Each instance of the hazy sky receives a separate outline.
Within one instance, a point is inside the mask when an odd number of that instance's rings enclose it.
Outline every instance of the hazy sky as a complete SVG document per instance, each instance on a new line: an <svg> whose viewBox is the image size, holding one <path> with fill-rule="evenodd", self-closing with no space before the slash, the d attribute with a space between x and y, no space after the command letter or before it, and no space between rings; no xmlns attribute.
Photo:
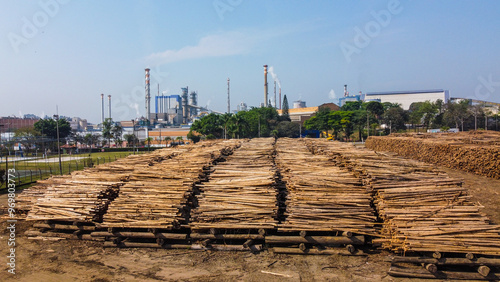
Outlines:
<svg viewBox="0 0 500 282"><path fill-rule="evenodd" d="M350 93L381 91L447 89L452 97L465 97L500 102L500 0L473 1L442 0L438 1L271 1L241 0L177 1L75 1L62 0L20 1L0 0L0 87L1 93L0 116L27 114L53 115L57 104L61 115L85 117L91 122L100 122L100 93L112 95L113 120L127 120L144 114L144 67L152 68L152 95L156 95L158 82L162 93L180 94L182 86L198 92L200 104L222 112L226 112L227 78L231 78L231 109L235 109L237 103L245 102L251 107L263 102L263 64L272 66L290 102L300 99L306 101L308 107L336 101L342 95L344 83L348 85ZM272 76L269 75L269 94L273 96Z"/></svg>

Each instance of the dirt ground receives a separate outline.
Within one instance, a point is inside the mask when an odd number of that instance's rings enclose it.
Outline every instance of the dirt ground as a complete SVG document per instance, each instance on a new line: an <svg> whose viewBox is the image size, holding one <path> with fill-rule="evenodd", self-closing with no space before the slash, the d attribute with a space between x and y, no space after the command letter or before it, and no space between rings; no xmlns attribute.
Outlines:
<svg viewBox="0 0 500 282"><path fill-rule="evenodd" d="M176 250L103 248L99 242L63 240L58 242L28 240L23 234L32 224L20 220L16 225L16 275L7 272L6 259L8 251L6 221L2 219L0 225L0 247L1 253L0 266L0 280L5 281L174 281L368 281L417 281L416 279L396 278L387 275L390 264L384 260L390 253L382 251L366 256L310 256L272 254L266 251L258 254L243 252L221 252ZM473 200L485 206L484 211L496 224L500 223L500 181L456 170L442 168L452 177L462 178L473 196ZM4 193L0 198L0 207L6 204L7 198Z"/></svg>

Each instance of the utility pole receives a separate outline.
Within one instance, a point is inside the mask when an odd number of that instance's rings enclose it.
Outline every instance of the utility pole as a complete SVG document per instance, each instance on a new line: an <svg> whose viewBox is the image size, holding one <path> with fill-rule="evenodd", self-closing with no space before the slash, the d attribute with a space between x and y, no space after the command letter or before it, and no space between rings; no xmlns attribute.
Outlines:
<svg viewBox="0 0 500 282"><path fill-rule="evenodd" d="M58 153L59 163L60 175L63 175L62 170L61 156L60 147L60 143L59 126L59 121L58 108L56 105L56 115L54 115L54 117L56 120L56 129L57 135Z"/></svg>
<svg viewBox="0 0 500 282"><path fill-rule="evenodd" d="M133 153L135 156L135 145L136 141L135 130L135 120L133 119L131 120L133 124L133 137L134 135L133 142Z"/></svg>

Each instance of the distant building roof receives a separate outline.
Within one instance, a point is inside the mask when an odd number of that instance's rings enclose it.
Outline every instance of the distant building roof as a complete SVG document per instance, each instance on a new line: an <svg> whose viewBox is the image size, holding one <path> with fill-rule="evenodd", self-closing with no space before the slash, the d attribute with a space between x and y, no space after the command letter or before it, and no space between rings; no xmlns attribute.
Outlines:
<svg viewBox="0 0 500 282"><path fill-rule="evenodd" d="M445 92L445 90L441 89L432 89L430 90L424 90L406 91L396 91L378 92L369 92L364 95L387 95L406 94L415 94L428 93Z"/></svg>

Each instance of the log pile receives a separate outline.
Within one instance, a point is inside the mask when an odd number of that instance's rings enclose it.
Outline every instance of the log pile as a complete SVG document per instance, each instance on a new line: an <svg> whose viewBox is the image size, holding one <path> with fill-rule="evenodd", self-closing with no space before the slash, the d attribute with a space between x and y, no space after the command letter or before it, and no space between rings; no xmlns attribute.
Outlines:
<svg viewBox="0 0 500 282"><path fill-rule="evenodd" d="M31 210L27 216L27 220L53 220L87 222L98 222L102 221L102 217L108 207L109 203L117 197L120 187L128 180L130 175L133 171L142 167L148 167L156 160L165 158L169 158L179 153L172 149L165 149L146 155L132 155L114 162L83 170L74 172L68 176L56 176L44 181L39 181L38 185L21 193L20 198L23 204L23 208Z"/></svg>
<svg viewBox="0 0 500 282"><path fill-rule="evenodd" d="M310 145L314 150L328 154L358 173L375 193L374 204L384 224L381 231L384 238L374 240L375 243L381 243L383 247L398 253L414 253L418 252L437 253L457 253L479 255L500 255L500 226L490 224L488 219L480 213L480 207L470 201L470 196L458 180L449 178L446 174L421 163L381 154L365 149L356 149L352 145L335 142L311 141Z"/></svg>
<svg viewBox="0 0 500 282"><path fill-rule="evenodd" d="M199 146L192 150L177 154L175 158L166 159L152 166L137 166L126 184L120 188L120 195L110 206L104 217L101 227L114 228L153 228L170 229L179 228L187 223L189 212L189 202L192 198L194 184L203 180L213 163L231 152L241 142L235 141L217 143L211 146Z"/></svg>
<svg viewBox="0 0 500 282"><path fill-rule="evenodd" d="M366 147L376 151L387 151L396 153L402 156L451 168L458 169L498 179L500 179L500 134L475 132L474 134L470 133L452 134L396 136L376 137L370 137L366 142Z"/></svg>
<svg viewBox="0 0 500 282"><path fill-rule="evenodd" d="M293 139L279 139L277 143L277 154L276 161L288 191L286 206L286 220L279 225L279 231L289 232L294 231L328 231L349 232L358 234L377 235L374 226L376 219L371 203L371 196L362 185L361 179L354 177L352 173L347 170L334 165L326 155L315 155L310 152L304 143Z"/></svg>
<svg viewBox="0 0 500 282"><path fill-rule="evenodd" d="M278 208L277 204L276 171L274 163L275 141L271 138L264 139L252 139L251 141L242 143L241 147L228 157L226 161L217 164L209 177L209 181L198 185L201 194L197 197L198 207L192 213L191 229L195 232L203 233L210 229L215 230L237 229L252 230L263 230L275 228L278 222L277 217Z"/></svg>
<svg viewBox="0 0 500 282"><path fill-rule="evenodd" d="M71 175L57 176L53 176L48 179L37 181L37 184L25 190L17 196L17 210L25 213L29 212L38 199L43 197L47 191L59 185L72 182L70 181L85 182L105 182L122 183L127 181L130 174L135 170L137 166L143 166L151 165L155 162L170 158L179 153L178 148L172 149L156 150L150 154L130 155L125 158L119 159L113 162L102 164L98 166L85 169L81 171L73 171ZM185 146L183 150L191 150L191 146ZM58 197L52 194L51 197Z"/></svg>

